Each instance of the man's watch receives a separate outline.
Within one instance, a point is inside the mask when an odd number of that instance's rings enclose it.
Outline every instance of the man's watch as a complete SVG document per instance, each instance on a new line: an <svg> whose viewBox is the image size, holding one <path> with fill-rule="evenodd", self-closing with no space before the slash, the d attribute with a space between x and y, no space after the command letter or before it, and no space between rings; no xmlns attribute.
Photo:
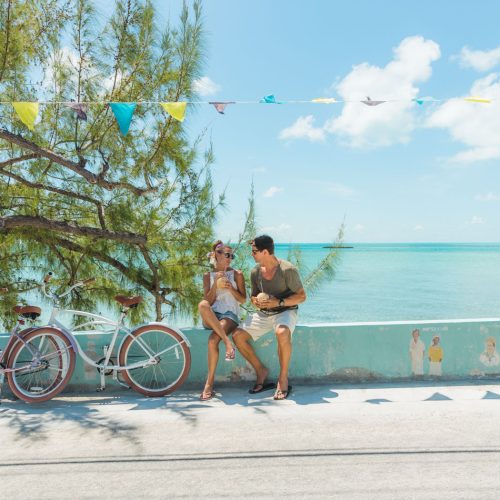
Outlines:
<svg viewBox="0 0 500 500"><path fill-rule="evenodd" d="M279 298L279 307L283 307L285 304L285 299L281 298L280 300Z"/></svg>

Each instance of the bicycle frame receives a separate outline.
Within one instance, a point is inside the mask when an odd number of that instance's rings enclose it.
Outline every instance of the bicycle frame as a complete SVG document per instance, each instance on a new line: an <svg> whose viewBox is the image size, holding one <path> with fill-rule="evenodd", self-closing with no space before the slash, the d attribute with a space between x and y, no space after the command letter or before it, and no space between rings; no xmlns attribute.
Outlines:
<svg viewBox="0 0 500 500"><path fill-rule="evenodd" d="M50 316L49 324L59 329L68 336L69 339L77 345L75 352L80 355L86 363L100 370L104 371L108 370L119 371L145 367L149 365L157 363L156 357L161 355L176 347L175 345L165 349L157 353L153 353L140 339L136 339L138 343L149 357L148 361L139 362L128 365L117 365L109 363L112 354L116 344L116 341L120 332L125 333L117 350L118 354L124 341L128 336L132 336L132 333L136 328L132 331L123 324L127 311L123 309L117 322L103 316L82 311L66 309L61 309L54 307ZM82 324L78 325L78 329L103 325L108 325L114 329L103 363L99 363L92 359L84 352L75 336L81 330L70 330L61 322L56 317L62 312L89 319L90 320ZM175 330L183 338L183 342L191 347L189 342L182 332ZM111 330L107 331L96 330L100 333L108 335L111 334ZM160 323L147 323L149 325L162 324ZM84 330L80 333L88 332L88 330Z"/></svg>
<svg viewBox="0 0 500 500"><path fill-rule="evenodd" d="M75 288L85 285L89 280L77 283L60 294L46 291L46 284L50 280L51 272L44 279L41 288L43 294L51 300L53 305L49 322L49 328L57 329L67 338L73 347L76 354L80 355L85 363L96 368L100 376L100 386L98 390L105 390L105 376L110 370L114 378L119 384L129 387L118 378L118 372L127 370L127 371L146 367L158 364L161 360L161 356L171 350L175 348L175 356L180 357L177 351L179 343L166 348L160 352L153 352L140 337L136 337L134 333L139 327L131 330L124 325L124 320L130 307L123 306L118 322L100 315L76 310L60 308L60 299L68 294ZM106 335L112 335L108 346L104 346L104 359L97 361L90 358L82 349L75 334L82 333L89 333L93 330ZM118 361L123 344L131 336L145 354L146 359L125 365L114 364L110 359L115 350ZM69 328L58 319L59 313L67 313L82 318L86 320L75 329ZM190 347L189 341L180 331L173 329L182 338L181 342ZM116 350L117 339L120 332L125 334L120 344ZM150 323L147 325L162 325L159 323ZM95 328L103 326L108 327L104 329Z"/></svg>
<svg viewBox="0 0 500 500"><path fill-rule="evenodd" d="M38 357L40 359L44 359L38 350L34 350L31 345L24 341L24 336L36 328L32 327L28 327L21 330L19 326L23 324L23 320L20 319L11 331L10 336L4 349L1 353L0 360L0 386L3 382L4 374L25 369L24 367L16 369L7 368L3 365L8 359L11 350L17 341L22 342L34 357Z"/></svg>

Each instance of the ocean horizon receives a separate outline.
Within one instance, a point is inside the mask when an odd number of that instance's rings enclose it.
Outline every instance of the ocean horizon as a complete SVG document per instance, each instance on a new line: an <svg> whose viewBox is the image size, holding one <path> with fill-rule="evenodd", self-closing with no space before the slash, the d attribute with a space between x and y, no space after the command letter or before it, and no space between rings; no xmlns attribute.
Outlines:
<svg viewBox="0 0 500 500"><path fill-rule="evenodd" d="M450 242L372 243L343 242L342 246L354 246L350 248L341 249L335 278L331 281L323 283L315 293L310 293L306 302L300 306L299 323L368 322L419 320L465 319L500 317L499 289L500 285L500 242L472 242L454 243ZM276 256L286 259L290 247L300 248L304 265L300 271L303 278L328 252L326 247L332 242L313 243L276 244Z"/></svg>

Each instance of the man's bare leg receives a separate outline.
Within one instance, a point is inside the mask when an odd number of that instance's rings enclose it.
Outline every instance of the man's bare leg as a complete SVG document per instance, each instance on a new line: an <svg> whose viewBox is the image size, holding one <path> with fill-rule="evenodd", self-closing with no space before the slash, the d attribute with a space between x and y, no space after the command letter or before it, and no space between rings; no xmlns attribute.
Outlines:
<svg viewBox="0 0 500 500"><path fill-rule="evenodd" d="M291 333L288 327L280 326L276 329L276 334L278 346L278 355L280 366L280 371L278 379L277 389L283 391L288 391L288 375L289 367L292 351Z"/></svg>
<svg viewBox="0 0 500 500"><path fill-rule="evenodd" d="M248 341L251 340L251 336L244 330L238 327L233 333L233 339L240 353L253 367L256 373L256 385L262 385L268 376L269 370L265 367L257 356L252 346Z"/></svg>

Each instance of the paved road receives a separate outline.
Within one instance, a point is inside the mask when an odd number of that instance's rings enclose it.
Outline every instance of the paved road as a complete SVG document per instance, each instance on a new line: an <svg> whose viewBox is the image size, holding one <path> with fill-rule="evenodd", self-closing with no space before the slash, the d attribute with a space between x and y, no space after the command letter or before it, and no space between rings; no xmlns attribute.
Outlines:
<svg viewBox="0 0 500 500"><path fill-rule="evenodd" d="M296 386L291 400L274 402L270 392L251 397L241 388L224 388L212 402L198 402L196 392L186 391L163 399L147 399L128 392L60 398L35 407L16 401L3 401L0 407L0 488L2 498L157 498L234 497L297 498L500 498L500 385L408 386L323 386Z"/></svg>

